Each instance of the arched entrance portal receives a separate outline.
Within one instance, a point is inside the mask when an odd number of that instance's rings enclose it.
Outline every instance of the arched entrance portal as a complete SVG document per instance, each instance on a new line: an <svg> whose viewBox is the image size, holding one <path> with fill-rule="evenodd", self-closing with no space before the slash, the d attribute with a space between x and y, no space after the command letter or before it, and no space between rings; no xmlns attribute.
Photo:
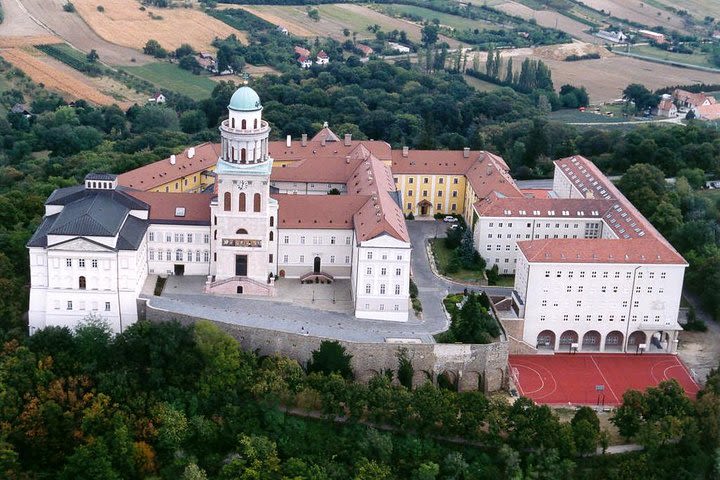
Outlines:
<svg viewBox="0 0 720 480"><path fill-rule="evenodd" d="M605 340L605 351L620 351L622 350L624 335L619 331L613 331L608 333Z"/></svg>
<svg viewBox="0 0 720 480"><path fill-rule="evenodd" d="M646 340L647 338L645 333L641 331L634 331L628 338L628 344L627 350L630 351L637 350L641 344L646 344Z"/></svg>
<svg viewBox="0 0 720 480"><path fill-rule="evenodd" d="M555 350L555 333L549 330L544 330L538 334L537 341L537 350Z"/></svg>
<svg viewBox="0 0 720 480"><path fill-rule="evenodd" d="M582 342L582 351L598 351L600 348L601 340L601 336L599 332L592 330L584 334Z"/></svg>
<svg viewBox="0 0 720 480"><path fill-rule="evenodd" d="M420 212L419 212L421 216L427 216L431 214L432 205L429 201L425 200L423 200L417 204L420 210Z"/></svg>
<svg viewBox="0 0 720 480"><path fill-rule="evenodd" d="M321 260L319 256L316 256L314 260L314 273L319 273L321 270Z"/></svg>
<svg viewBox="0 0 720 480"><path fill-rule="evenodd" d="M560 345L559 349L564 351L566 350L569 352L573 344L578 344L578 333L573 330L567 330L562 333L560 337Z"/></svg>
<svg viewBox="0 0 720 480"><path fill-rule="evenodd" d="M237 289L236 290L237 294L243 294L243 286L237 286Z"/></svg>

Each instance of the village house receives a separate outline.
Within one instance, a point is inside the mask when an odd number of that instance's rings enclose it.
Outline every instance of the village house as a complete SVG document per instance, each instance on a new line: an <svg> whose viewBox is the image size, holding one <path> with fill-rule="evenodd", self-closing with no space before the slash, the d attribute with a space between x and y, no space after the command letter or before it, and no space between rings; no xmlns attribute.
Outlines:
<svg viewBox="0 0 720 480"><path fill-rule="evenodd" d="M329 63L329 57L327 53L323 50L320 50L317 55L316 59L316 63L319 65L325 65Z"/></svg>
<svg viewBox="0 0 720 480"><path fill-rule="evenodd" d="M148 99L148 102L153 103L159 104L163 104L166 102L166 98L162 93L158 92L156 92L153 96Z"/></svg>
<svg viewBox="0 0 720 480"><path fill-rule="evenodd" d="M653 114L660 117L669 118L673 118L677 117L678 110L672 100L672 96L668 94L664 94L658 106L654 109Z"/></svg>
<svg viewBox="0 0 720 480"><path fill-rule="evenodd" d="M358 50L361 51L364 57L368 57L374 53L374 51L370 46L362 44L358 44L357 47Z"/></svg>

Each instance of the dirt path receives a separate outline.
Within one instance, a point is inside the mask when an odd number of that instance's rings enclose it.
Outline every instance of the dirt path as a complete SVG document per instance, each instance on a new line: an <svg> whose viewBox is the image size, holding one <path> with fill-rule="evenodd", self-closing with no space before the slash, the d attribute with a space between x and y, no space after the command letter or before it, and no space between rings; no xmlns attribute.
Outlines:
<svg viewBox="0 0 720 480"><path fill-rule="evenodd" d="M103 62L113 65L138 65L151 62L152 58L147 56L136 50L111 43L99 37L77 13L63 12L62 7L66 0L5 0L5 3L18 2L36 22L46 27L45 34L49 31L62 38L75 47L86 52L95 49Z"/></svg>
<svg viewBox="0 0 720 480"><path fill-rule="evenodd" d="M707 332L694 332L684 331L680 332L678 354L698 383L703 384L711 369L717 368L720 360L720 324L712 319L701 307L698 298L685 290L683 294L687 301L695 307L697 318L704 321L708 328Z"/></svg>

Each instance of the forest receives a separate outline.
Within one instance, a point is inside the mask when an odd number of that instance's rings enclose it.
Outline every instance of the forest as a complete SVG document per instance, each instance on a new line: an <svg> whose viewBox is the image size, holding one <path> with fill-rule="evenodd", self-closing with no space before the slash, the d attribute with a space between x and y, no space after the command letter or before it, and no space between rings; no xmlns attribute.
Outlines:
<svg viewBox="0 0 720 480"><path fill-rule="evenodd" d="M637 471L651 471L656 479L691 479L714 475L720 428L720 376L715 371L696 402L687 398L675 382L666 382L645 392L628 391L612 420L625 437L646 447L643 452L591 455L598 444L604 452L609 438L591 407L579 408L568 422L561 422L553 411L521 397L510 406L505 399L425 385L411 391L403 385L413 374L402 349L398 353L398 369L384 372L365 385L353 382L346 369L350 358L336 342L323 342L306 367L291 359L243 352L237 342L208 321L186 327L174 322L155 324L140 322L114 337L99 319L89 319L74 331L52 327L25 339L4 335L0 359L0 476L11 480L58 479L62 480L169 479L193 480L210 479L333 479L380 480L403 479L543 479L574 478L606 480L638 478Z"/></svg>

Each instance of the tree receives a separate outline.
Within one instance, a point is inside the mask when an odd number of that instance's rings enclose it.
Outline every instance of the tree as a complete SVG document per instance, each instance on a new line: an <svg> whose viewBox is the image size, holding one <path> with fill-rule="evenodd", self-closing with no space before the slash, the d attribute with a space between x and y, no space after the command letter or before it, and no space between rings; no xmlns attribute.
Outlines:
<svg viewBox="0 0 720 480"><path fill-rule="evenodd" d="M634 437L639 431L642 424L643 416L647 410L646 399L642 392L634 390L628 390L623 395L623 402L621 406L616 409L614 414L610 420L618 429L619 433L627 439Z"/></svg>
<svg viewBox="0 0 720 480"><path fill-rule="evenodd" d="M186 133L197 133L207 128L207 118L204 112L200 110L189 110L182 113L179 119L181 130Z"/></svg>
<svg viewBox="0 0 720 480"><path fill-rule="evenodd" d="M655 107L659 104L660 99L659 95L653 93L643 85L639 84L629 84L623 91L623 98L628 103L634 103L635 109L636 112L643 111Z"/></svg>
<svg viewBox="0 0 720 480"><path fill-rule="evenodd" d="M431 23L426 23L421 30L421 41L424 46L428 48L436 43L438 39L438 34L439 30L438 26Z"/></svg>
<svg viewBox="0 0 720 480"><path fill-rule="evenodd" d="M628 199L634 205L646 216L652 216L667 190L667 184L664 177L664 173L658 167L644 163L631 166L622 177L618 183L620 189Z"/></svg>
<svg viewBox="0 0 720 480"><path fill-rule="evenodd" d="M175 50L175 54L176 58L181 58L188 55L193 55L195 52L192 46L186 43L183 43L182 45Z"/></svg>
<svg viewBox="0 0 720 480"><path fill-rule="evenodd" d="M155 105L150 105L139 108L132 125L133 131L140 133L155 130L177 130L179 126L179 121L175 111L166 107Z"/></svg>
<svg viewBox="0 0 720 480"><path fill-rule="evenodd" d="M198 75L202 71L202 67L194 56L187 55L179 59L179 64L180 68L190 71L194 74Z"/></svg>
<svg viewBox="0 0 720 480"><path fill-rule="evenodd" d="M414 369L411 361L408 357L407 348L404 347L399 349L397 353L398 363L397 377L400 384L409 389L411 389L414 375Z"/></svg>
<svg viewBox="0 0 720 480"><path fill-rule="evenodd" d="M458 258L464 269L483 269L482 260L475 249L473 239L472 232L468 227L463 231L461 240L457 252Z"/></svg>
<svg viewBox="0 0 720 480"><path fill-rule="evenodd" d="M159 43L159 42L153 39L148 40L143 48L143 51L145 54L153 56L157 58L163 58L167 57L168 53Z"/></svg>
<svg viewBox="0 0 720 480"><path fill-rule="evenodd" d="M91 63L95 63L98 59L99 61L99 56L96 50L95 49L91 49L91 50L86 56L87 60Z"/></svg>
<svg viewBox="0 0 720 480"><path fill-rule="evenodd" d="M337 341L322 340L319 349L312 352L312 359L308 362L307 369L308 372L318 372L327 375L334 372L340 374L343 378L352 379L353 375L351 364L352 355L345 352L345 348Z"/></svg>
<svg viewBox="0 0 720 480"><path fill-rule="evenodd" d="M578 453L583 454L590 454L595 452L599 438L600 430L600 424L596 412L589 407L584 406L577 410L571 422L574 441Z"/></svg>

